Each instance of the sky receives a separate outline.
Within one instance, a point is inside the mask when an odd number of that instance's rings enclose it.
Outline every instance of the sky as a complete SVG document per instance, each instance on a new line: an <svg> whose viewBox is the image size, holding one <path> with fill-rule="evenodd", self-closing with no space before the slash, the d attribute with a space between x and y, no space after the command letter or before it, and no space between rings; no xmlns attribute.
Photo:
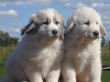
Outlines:
<svg viewBox="0 0 110 82"><path fill-rule="evenodd" d="M66 26L66 22L68 18L77 8L85 6L88 6L95 9L102 17L103 24L106 30L107 30L107 34L106 39L110 40L110 0L0 0L0 30L6 32L7 32L13 37L17 37L21 38L20 31L21 27L22 28L29 23L30 16L33 14L35 14L40 10L46 8L53 8L55 9L63 16L65 24Z"/></svg>

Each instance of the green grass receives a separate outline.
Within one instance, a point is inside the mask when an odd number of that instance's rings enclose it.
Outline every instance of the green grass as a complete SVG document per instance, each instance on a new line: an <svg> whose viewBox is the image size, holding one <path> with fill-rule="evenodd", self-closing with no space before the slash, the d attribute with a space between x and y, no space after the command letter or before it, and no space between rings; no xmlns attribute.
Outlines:
<svg viewBox="0 0 110 82"><path fill-rule="evenodd" d="M12 46L8 47L0 47L0 77L1 79L4 75L4 64L9 55L12 53L15 48L15 46Z"/></svg>
<svg viewBox="0 0 110 82"><path fill-rule="evenodd" d="M102 74L102 82L110 82L110 71L103 71Z"/></svg>
<svg viewBox="0 0 110 82"><path fill-rule="evenodd" d="M15 46L11 46L9 47L0 47L0 64L4 64L4 63L8 57L13 51L15 48Z"/></svg>
<svg viewBox="0 0 110 82"><path fill-rule="evenodd" d="M12 47L0 47L0 78L4 77L4 63L8 57L13 51L15 48L15 46L10 46ZM110 67L110 51L107 47L103 47L105 48L102 48L102 56L101 54L102 60L102 65L109 65ZM102 74L102 82L110 82L110 71L103 71Z"/></svg>
<svg viewBox="0 0 110 82"><path fill-rule="evenodd" d="M101 54L102 58L102 65L110 65L110 51L107 47L103 47L105 48L102 48L102 56Z"/></svg>
<svg viewBox="0 0 110 82"><path fill-rule="evenodd" d="M107 47L103 47L105 48L102 48L102 56L101 54L102 62L103 67L104 66L109 65L110 67L110 51ZM102 82L110 82L110 71L102 71Z"/></svg>
<svg viewBox="0 0 110 82"><path fill-rule="evenodd" d="M0 78L4 78L3 77L5 73L4 72L4 65L0 65Z"/></svg>

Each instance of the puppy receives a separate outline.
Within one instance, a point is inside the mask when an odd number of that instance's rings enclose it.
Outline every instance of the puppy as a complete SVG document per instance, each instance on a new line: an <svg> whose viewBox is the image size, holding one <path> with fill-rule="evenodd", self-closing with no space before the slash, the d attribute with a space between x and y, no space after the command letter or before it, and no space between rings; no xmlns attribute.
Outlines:
<svg viewBox="0 0 110 82"><path fill-rule="evenodd" d="M81 8L77 9L75 13L71 15L67 22L67 27L65 31L66 32L65 35L64 43L65 45L65 57L63 65L63 74L64 82L101 82L101 60L100 56L101 52L101 37L106 35L105 29L104 28L102 24L101 18L98 13L94 10L88 7L83 7Z"/></svg>
<svg viewBox="0 0 110 82"><path fill-rule="evenodd" d="M15 51L14 52L8 59L5 65L6 76L2 82L21 82L25 81L32 82L43 82L44 79L47 82L58 82L59 75L60 73L62 57L62 46L63 42L62 40L64 37L64 26L62 17L56 10L49 8L48 8L40 11L36 14L32 16L30 22L27 26L22 29L22 33L20 34L24 35L23 39L22 40Z"/></svg>

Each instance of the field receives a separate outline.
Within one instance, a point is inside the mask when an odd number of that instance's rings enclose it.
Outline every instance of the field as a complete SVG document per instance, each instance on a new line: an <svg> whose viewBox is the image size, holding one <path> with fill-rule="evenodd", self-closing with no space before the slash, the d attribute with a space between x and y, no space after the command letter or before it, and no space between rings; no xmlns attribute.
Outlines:
<svg viewBox="0 0 110 82"><path fill-rule="evenodd" d="M103 47L105 48L102 48L102 56L101 54L102 61L102 65L105 66L110 66L110 49L106 48L108 47ZM110 71L103 71L102 74L102 82L110 82Z"/></svg>
<svg viewBox="0 0 110 82"><path fill-rule="evenodd" d="M15 48L15 46L10 46L12 47L0 47L0 77L1 79L4 75L4 64L9 55L12 53Z"/></svg>
<svg viewBox="0 0 110 82"><path fill-rule="evenodd" d="M10 55L15 48L15 46L10 46L12 47L0 47L0 77L1 79L4 75L4 64L9 55ZM110 51L107 47L103 47L105 48L102 48L102 56L101 54L102 62L103 66L108 66L109 65L110 67ZM102 74L102 82L110 82L110 71L103 71Z"/></svg>

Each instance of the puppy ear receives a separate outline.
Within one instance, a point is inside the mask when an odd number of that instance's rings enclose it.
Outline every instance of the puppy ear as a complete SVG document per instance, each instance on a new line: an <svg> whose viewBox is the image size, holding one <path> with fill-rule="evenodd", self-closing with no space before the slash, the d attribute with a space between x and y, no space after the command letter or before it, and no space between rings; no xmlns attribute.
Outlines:
<svg viewBox="0 0 110 82"><path fill-rule="evenodd" d="M30 33L30 29L31 31L35 26L32 21L30 23L23 28L21 30L21 35L28 34Z"/></svg>
<svg viewBox="0 0 110 82"><path fill-rule="evenodd" d="M65 28L64 30L65 27L63 22L61 26L61 30L60 39L63 40L64 38L64 34Z"/></svg>
<svg viewBox="0 0 110 82"><path fill-rule="evenodd" d="M37 16L38 15L35 15L31 16L31 18L29 24L25 26L25 27L21 29L21 35L28 34L33 34L37 31L39 27L36 23L38 19Z"/></svg>
<svg viewBox="0 0 110 82"><path fill-rule="evenodd" d="M100 32L103 37L106 36L106 32L104 27L102 23L102 21L100 27Z"/></svg>
<svg viewBox="0 0 110 82"><path fill-rule="evenodd" d="M68 33L70 30L74 29L75 25L76 25L74 20L71 16L67 21L67 25L65 29L65 33ZM75 18L75 17L74 16L74 18Z"/></svg>

